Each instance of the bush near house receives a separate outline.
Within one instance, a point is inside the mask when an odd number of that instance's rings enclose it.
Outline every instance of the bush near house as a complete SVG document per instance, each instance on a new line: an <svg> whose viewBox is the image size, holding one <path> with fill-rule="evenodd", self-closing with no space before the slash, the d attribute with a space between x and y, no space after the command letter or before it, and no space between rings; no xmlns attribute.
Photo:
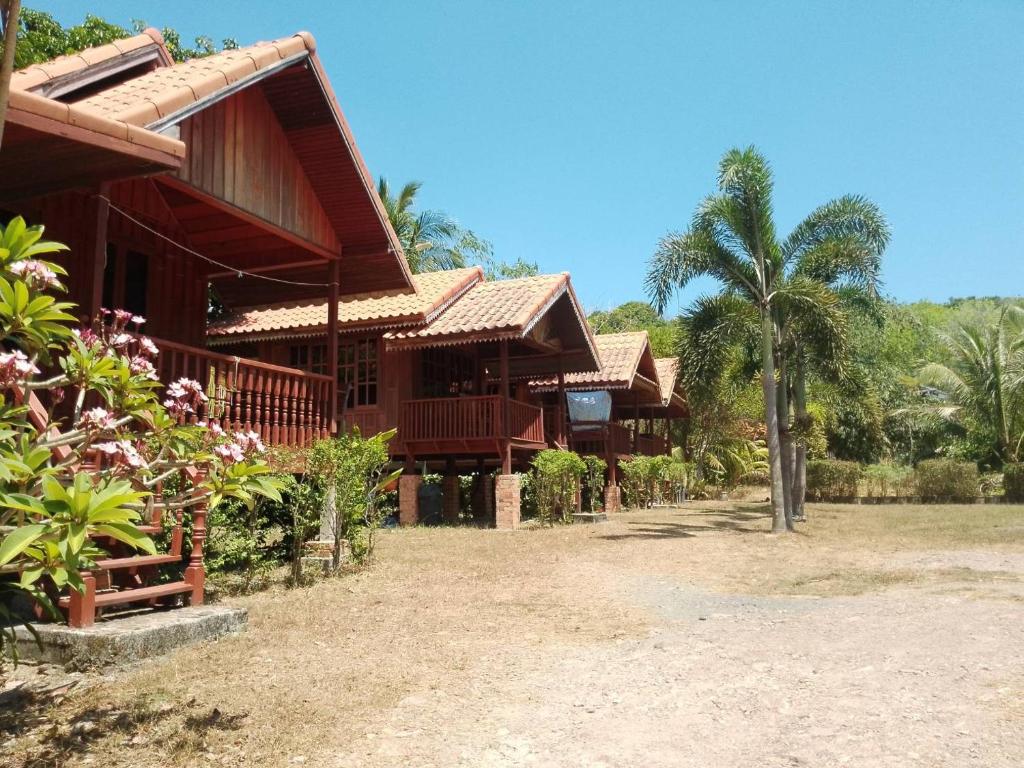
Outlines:
<svg viewBox="0 0 1024 768"><path fill-rule="evenodd" d="M576 506L576 499L581 490L582 479L587 471L587 463L577 454L570 451L548 449L540 452L533 459L533 478L532 491L538 519L545 524L552 524L557 521L571 522Z"/></svg>
<svg viewBox="0 0 1024 768"><path fill-rule="evenodd" d="M583 496L582 500L584 509L590 512L595 512L603 507L603 494L605 474L607 467L607 461L596 456L584 456L583 458L586 468L583 478L582 492Z"/></svg>
<svg viewBox="0 0 1024 768"><path fill-rule="evenodd" d="M669 456L647 456L637 455L619 464L622 475L622 488L625 495L626 506L645 508L652 506L657 499L659 486L665 479L669 467L680 462Z"/></svg>
<svg viewBox="0 0 1024 768"><path fill-rule="evenodd" d="M890 464L876 464L864 467L862 473L864 495L873 497L888 498L892 497L903 498L914 495L915 489L914 471L912 467L907 467Z"/></svg>
<svg viewBox="0 0 1024 768"><path fill-rule="evenodd" d="M919 462L915 470L915 481L918 495L925 501L973 502L978 495L979 481L979 472L976 464L972 462L962 462L950 459L930 459Z"/></svg>
<svg viewBox="0 0 1024 768"><path fill-rule="evenodd" d="M808 498L819 501L837 498L854 497L858 495L858 487L862 472L861 466L857 462L833 460L815 460L807 462L806 475L806 491Z"/></svg>
<svg viewBox="0 0 1024 768"><path fill-rule="evenodd" d="M1003 468L1003 484L1007 501L1013 503L1024 503L1024 463L1006 463Z"/></svg>

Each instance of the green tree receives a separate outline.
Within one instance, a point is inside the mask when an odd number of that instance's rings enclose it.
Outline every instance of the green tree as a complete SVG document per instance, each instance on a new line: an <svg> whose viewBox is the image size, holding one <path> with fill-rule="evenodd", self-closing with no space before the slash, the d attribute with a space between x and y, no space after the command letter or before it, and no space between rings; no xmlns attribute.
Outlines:
<svg viewBox="0 0 1024 768"><path fill-rule="evenodd" d="M672 322L667 320L648 303L640 301L629 301L611 310L598 310L590 313L588 319L595 333L613 333L643 331L648 332L653 353L657 357L666 357L675 356L677 349L676 329Z"/></svg>
<svg viewBox="0 0 1024 768"><path fill-rule="evenodd" d="M950 364L930 363L923 367L919 375L920 383L938 388L949 399L926 407L941 416L976 425L990 437L991 450L999 462L1016 462L1024 459L1024 309L1015 305L1001 308L997 321L984 325L961 325L953 332L942 337L951 359Z"/></svg>
<svg viewBox="0 0 1024 768"><path fill-rule="evenodd" d="M718 193L708 196L699 207L687 232L670 234L662 240L649 265L646 287L656 309L662 310L674 292L702 274L717 279L723 288L718 295L703 299L700 308L709 364L723 361L726 354L755 324L764 402L774 533L792 529L792 463L784 456L779 420L788 420L788 357L794 339L824 350L835 348L842 339L844 316L839 296L812 273L826 263L842 272L844 260L864 256L865 249L881 254L889 234L875 206L862 198L847 196L815 209L783 242L778 239L773 219L773 177L766 159L752 147L727 151L718 168ZM800 332L788 339L788 328Z"/></svg>
<svg viewBox="0 0 1024 768"><path fill-rule="evenodd" d="M415 181L408 182L395 192L384 177L378 179L378 194L412 271L416 273L459 268L475 262L489 262L493 256L491 244L471 231L462 229L455 220L442 211L428 209L417 211L416 198L422 186L421 182Z"/></svg>

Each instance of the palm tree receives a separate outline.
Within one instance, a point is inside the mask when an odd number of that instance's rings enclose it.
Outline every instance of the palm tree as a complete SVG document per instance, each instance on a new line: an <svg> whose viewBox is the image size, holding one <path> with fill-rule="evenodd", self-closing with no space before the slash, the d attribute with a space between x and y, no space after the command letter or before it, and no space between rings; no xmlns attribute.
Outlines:
<svg viewBox="0 0 1024 768"><path fill-rule="evenodd" d="M753 147L729 150L718 164L718 193L709 196L700 204L688 231L664 237L649 265L645 286L654 306L661 312L675 291L699 276L715 277L723 288L718 296L703 299L700 308L710 371L728 347L755 323L764 402L774 533L792 529L792 481L795 456L784 456L780 427L789 440L789 363L803 360L794 342L804 343L803 352L828 359L842 351L846 325L840 297L823 277L835 275L833 282L854 281L869 254L878 259L888 240L888 229L876 206L860 197L844 197L818 208L781 243L776 236L772 208L773 177L766 159ZM803 366L797 365L793 373L803 388Z"/></svg>
<svg viewBox="0 0 1024 768"><path fill-rule="evenodd" d="M395 195L384 176L378 179L378 193L391 224L397 235L411 270L415 273L460 268L471 262L489 262L492 248L488 242L476 236L472 231L462 229L457 222L442 211L428 210L417 211L415 205L417 196L422 185L417 181L407 182Z"/></svg>
<svg viewBox="0 0 1024 768"><path fill-rule="evenodd" d="M1024 307L1008 306L1002 309L997 320L988 326L960 325L953 333L942 336L952 359L949 365L930 363L921 370L918 377L922 384L935 386L949 398L948 402L931 406L929 410L947 419L972 419L993 435L993 451L1001 462L1016 462L1024 459Z"/></svg>

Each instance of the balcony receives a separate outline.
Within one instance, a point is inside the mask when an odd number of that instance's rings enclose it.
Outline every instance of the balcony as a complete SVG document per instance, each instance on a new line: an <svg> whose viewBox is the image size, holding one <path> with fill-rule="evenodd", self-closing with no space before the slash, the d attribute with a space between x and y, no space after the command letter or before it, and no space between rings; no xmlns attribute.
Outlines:
<svg viewBox="0 0 1024 768"><path fill-rule="evenodd" d="M610 454L621 456L633 454L633 438L631 430L624 426L615 422L605 421L576 421L571 424L570 448L576 452L588 455L606 456Z"/></svg>
<svg viewBox="0 0 1024 768"><path fill-rule="evenodd" d="M198 421L216 422L227 431L240 430L257 432L267 444L303 447L330 435L330 403L332 380L327 376L217 353L169 341L153 338L160 351L156 366L160 381L166 384L185 377L199 381L204 387L209 399L194 418Z"/></svg>
<svg viewBox="0 0 1024 768"><path fill-rule="evenodd" d="M398 426L398 435L406 450L418 455L454 452L483 453L496 452L501 442L508 441L516 447L541 449L545 447L543 416L542 408L493 395L483 396L410 400L401 402Z"/></svg>

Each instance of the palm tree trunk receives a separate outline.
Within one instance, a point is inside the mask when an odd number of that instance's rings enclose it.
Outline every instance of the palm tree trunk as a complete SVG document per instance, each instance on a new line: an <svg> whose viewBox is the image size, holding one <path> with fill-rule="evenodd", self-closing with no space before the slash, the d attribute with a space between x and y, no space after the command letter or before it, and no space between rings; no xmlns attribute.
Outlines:
<svg viewBox="0 0 1024 768"><path fill-rule="evenodd" d="M782 475L783 483L783 498L786 526L787 530L793 530L793 499L792 495L794 455L792 436L789 423L789 387L787 362L784 356L780 354L778 369L779 377L776 394L777 400L777 414L780 443Z"/></svg>
<svg viewBox="0 0 1024 768"><path fill-rule="evenodd" d="M792 491L793 499L793 515L795 520L805 520L806 470L807 448L806 437L808 422L806 385L804 369L802 364L798 361L794 370L793 396L795 423L800 426L805 438L796 443Z"/></svg>
<svg viewBox="0 0 1024 768"><path fill-rule="evenodd" d="M771 485L771 500L773 515L772 533L783 533L787 531L784 498L781 454L779 433L774 360L774 324L768 308L762 308L761 320L762 324L761 351L763 369L762 374L762 384L765 407L766 437Z"/></svg>

